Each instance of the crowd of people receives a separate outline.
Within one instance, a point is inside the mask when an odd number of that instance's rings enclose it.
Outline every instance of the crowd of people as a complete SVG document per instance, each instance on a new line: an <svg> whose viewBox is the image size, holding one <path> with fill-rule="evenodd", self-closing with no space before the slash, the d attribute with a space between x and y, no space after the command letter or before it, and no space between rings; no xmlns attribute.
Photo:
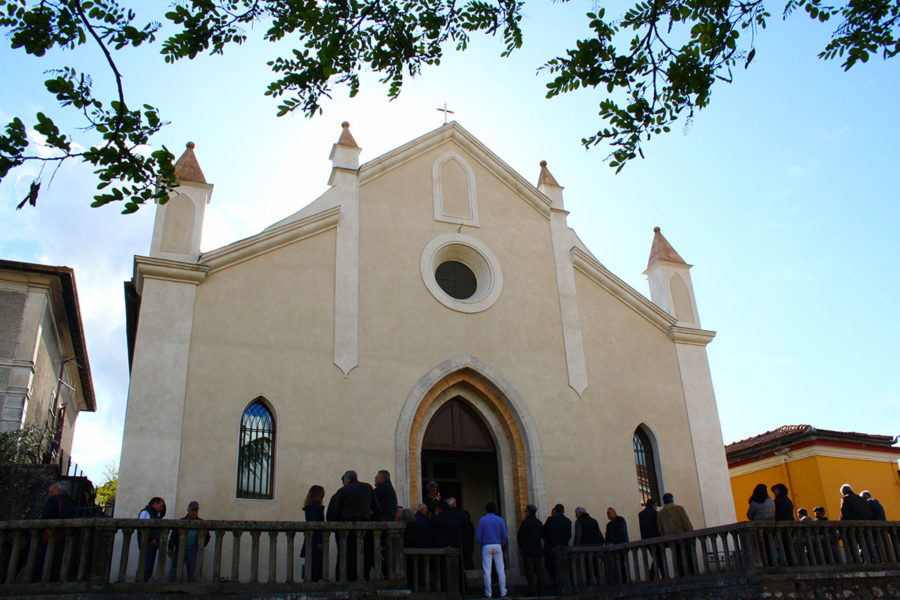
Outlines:
<svg viewBox="0 0 900 600"><path fill-rule="evenodd" d="M769 490L765 484L756 485L749 499L749 506L746 517L751 521L827 521L824 506L816 506L813 510L815 517L809 517L807 508L797 508L795 520L794 505L789 496L789 489L781 482L770 487L774 498L769 495ZM886 520L885 510L879 501L873 497L869 491L865 490L858 494L854 492L851 485L845 483L840 488L841 499L840 510L840 520L871 520L882 521Z"/></svg>
<svg viewBox="0 0 900 600"><path fill-rule="evenodd" d="M342 485L324 505L325 489L320 485L310 486L302 508L306 522L399 521L405 524L403 539L405 548L456 548L462 557L459 574L474 567L473 554L475 540L481 545L485 597L492 597L495 576L501 598L507 595L505 568L508 558L508 532L495 503L488 503L476 527L468 511L462 510L454 497L442 498L437 482L426 483L424 500L413 509L400 506L388 470L378 470L374 486L359 480L356 471L348 470L341 476ZM549 592L558 574L553 551L563 546L596 546L627 543L629 539L627 522L612 506L606 509L607 522L604 529L583 507L576 507L574 524L566 515L563 504L556 504L544 522L539 519L537 506L528 504L516 535L521 569L531 595ZM806 508L795 509L787 486L781 483L768 487L760 482L754 489L748 503L747 518L751 521L828 521L824 507L815 506L812 518ZM662 495L663 506L658 509L655 500L649 499L638 515L641 540L693 531L693 525L685 509L674 502L673 493ZM168 560L167 579L174 582L181 567L188 581L195 581L199 544L208 544L210 537L208 533L201 538L197 530L172 530L165 547ZM883 506L867 489L857 495L848 483L841 487L840 520L887 520ZM371 534L365 534L362 571L357 568L357 551L348 551L344 562L346 580L353 580L361 575L368 579L374 566L374 552L384 552L384 540L376 542ZM72 518L75 512L63 485L57 482L51 486L40 519ZM313 532L310 547L304 542L299 555L307 561L306 579L319 582L323 575L323 533ZM137 579L147 581L151 578L162 542L159 531L148 529L144 563L138 568ZM138 519L163 519L167 511L164 498L153 497L139 513ZM696 557L689 551L675 554L674 568L680 575L696 573ZM199 520L199 502L191 501L182 520L189 522ZM36 562L42 567L47 541L42 538ZM653 574L665 575L665 561L654 561ZM356 533L349 532L345 548L356 548ZM617 571L615 564L605 564L604 570L608 575ZM408 576L415 566L408 563Z"/></svg>

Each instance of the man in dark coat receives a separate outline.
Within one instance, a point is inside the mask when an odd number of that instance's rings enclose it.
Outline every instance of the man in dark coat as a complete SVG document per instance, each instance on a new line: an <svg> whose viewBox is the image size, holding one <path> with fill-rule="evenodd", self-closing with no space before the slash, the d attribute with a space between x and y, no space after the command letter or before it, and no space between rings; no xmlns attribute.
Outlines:
<svg viewBox="0 0 900 600"><path fill-rule="evenodd" d="M601 545L604 541L597 521L587 513L583 507L577 507L575 511L576 518L574 530L575 530L573 545L578 546L594 546Z"/></svg>
<svg viewBox="0 0 900 600"><path fill-rule="evenodd" d="M639 526L641 538L643 540L661 536L658 526L657 502L653 499L648 499L643 510L639 512Z"/></svg>
<svg viewBox="0 0 900 600"><path fill-rule="evenodd" d="M558 503L552 510L543 527L543 532L545 565L551 579L555 582L557 576L556 567L553 550L558 547L568 546L572 530L572 522L564 515L564 506Z"/></svg>
<svg viewBox="0 0 900 600"><path fill-rule="evenodd" d="M374 515L381 515L381 510L373 488L370 484L358 481L357 473L349 469L342 477L343 486L331 497L326 513L326 521L370 521ZM356 556L356 532L350 532L346 539L347 556L346 561L346 577L349 582L358 579ZM374 562L372 535L366 535L364 545L364 562L363 575L367 580L369 571ZM338 543L338 565L340 565L340 547Z"/></svg>
<svg viewBox="0 0 900 600"><path fill-rule="evenodd" d="M644 509L639 512L639 527L642 540L646 540L661 536L658 524L658 519L657 504L656 500L651 498L646 501ZM665 578L666 570L666 561L663 560L658 547L653 547L653 560L651 566L651 578L661 577Z"/></svg>
<svg viewBox="0 0 900 600"><path fill-rule="evenodd" d="M865 490L860 493L860 497L866 501L870 508L872 514L871 519L878 521L886 521L886 514L884 508L878 500L874 498L868 490Z"/></svg>
<svg viewBox="0 0 900 600"><path fill-rule="evenodd" d="M868 503L853 491L852 487L848 484L843 484L840 489L842 495L840 512L841 514L841 520L870 520L872 517L872 513Z"/></svg>
<svg viewBox="0 0 900 600"><path fill-rule="evenodd" d="M431 531L428 506L423 502L418 505L416 509L415 517L421 528L422 532L422 539L423 547L431 547Z"/></svg>
<svg viewBox="0 0 900 600"><path fill-rule="evenodd" d="M528 584L528 596L542 595L548 591L549 585L546 572L541 560L543 553L542 545L543 531L543 525L536 516L537 509L534 505L528 504L525 509L526 516L520 525L517 535L517 540L522 559L522 573Z"/></svg>
<svg viewBox="0 0 900 600"><path fill-rule="evenodd" d="M442 548L451 547L460 549L462 544L463 530L463 524L458 517L456 512L451 509L446 500L441 500L437 506L437 513L431 520L432 537L431 541L435 547Z"/></svg>
<svg viewBox="0 0 900 600"><path fill-rule="evenodd" d="M606 544L621 544L628 543L629 539L626 522L624 518L617 515L615 508L609 507L607 511L608 522L606 526L606 534L605 538ZM621 553L618 557L608 556L606 561L607 583L625 583L628 581L625 560L625 555Z"/></svg>
<svg viewBox="0 0 900 600"><path fill-rule="evenodd" d="M62 482L55 482L49 487L47 499L38 519L71 519L76 517L76 509L64 487ZM62 532L57 532L54 536L55 542L50 579L52 581L58 581L60 576L62 563L62 556L67 536ZM50 537L46 531L40 538L33 573L36 581L39 581L42 574Z"/></svg>
<svg viewBox="0 0 900 600"><path fill-rule="evenodd" d="M389 521L394 521L396 517L398 503L396 493L391 482L389 470L379 470L375 477L375 483L374 490L378 505L380 509L380 515L377 516L376 520Z"/></svg>
<svg viewBox="0 0 900 600"><path fill-rule="evenodd" d="M779 483L772 486L771 489L774 495L775 513L775 521L794 521L795 519L793 504L788 495L789 490L783 483Z"/></svg>
<svg viewBox="0 0 900 600"><path fill-rule="evenodd" d="M609 507L607 511L608 522L606 526L606 544L612 544L629 543L629 538L627 528L627 524L624 518L617 515L615 508Z"/></svg>

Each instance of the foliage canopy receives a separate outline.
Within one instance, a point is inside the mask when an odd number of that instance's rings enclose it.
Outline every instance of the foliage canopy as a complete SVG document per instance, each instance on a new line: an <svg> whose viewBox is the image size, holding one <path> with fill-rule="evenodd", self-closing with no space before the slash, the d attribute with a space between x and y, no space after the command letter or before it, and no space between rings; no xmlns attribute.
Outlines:
<svg viewBox="0 0 900 600"><path fill-rule="evenodd" d="M43 137L43 144L55 152L51 158L31 153L25 122L16 116L0 135L0 179L29 160L57 163L77 158L93 166L100 183L92 207L123 201L123 213L133 212L150 199L165 202L175 183L173 156L166 148L145 152L153 136L166 124L155 107L127 101L114 54L126 47L157 43L167 64L204 53L218 54L247 40L246 28L260 23L265 41L294 40L291 52L268 63L274 78L264 93L279 99L278 116L297 110L314 117L337 85L347 86L351 97L359 93L361 72L377 72L391 99L399 94L406 77L418 76L426 65L439 65L445 49L466 50L472 34L500 35L503 57L522 46L522 0L181 0L162 16L170 34L159 42L162 22L136 23L136 14L113 0L0 0L0 30L6 31L12 47L40 58L53 49L70 50L85 44L95 45L102 53L116 87L116 97L105 101L93 96L91 75L68 66L53 70L44 85L64 109L78 112L95 144L84 150L46 114L37 112L32 128ZM575 41L565 55L549 59L540 69L551 75L546 96L552 97L582 88L596 88L602 96L598 113L606 125L581 141L587 147L605 143L611 147L609 165L618 171L642 152L641 144L708 105L716 81L731 82L734 68L749 67L755 55L755 36L771 16L763 0L639 0L620 18L609 18L603 8L587 14L591 35ZM841 59L845 71L877 54L889 59L900 53L900 0L848 0L843 4L830 4L822 0L787 0L781 15L802 11L817 22L837 21L831 40L818 55L825 60ZM20 205L36 203L41 183L37 178Z"/></svg>

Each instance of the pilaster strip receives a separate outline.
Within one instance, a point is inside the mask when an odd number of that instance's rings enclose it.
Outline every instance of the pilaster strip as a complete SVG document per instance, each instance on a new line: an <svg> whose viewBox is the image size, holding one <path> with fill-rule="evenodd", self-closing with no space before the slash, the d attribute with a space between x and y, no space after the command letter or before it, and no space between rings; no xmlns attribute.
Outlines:
<svg viewBox="0 0 900 600"><path fill-rule="evenodd" d="M580 325L571 248L568 243L568 228L566 224L566 211L551 208L551 233L560 306L562 330L565 351L569 385L581 397L588 384L582 335Z"/></svg>
<svg viewBox="0 0 900 600"><path fill-rule="evenodd" d="M341 191L346 194L341 203L341 213L337 229L335 271L334 338L334 363L342 372L345 379L358 364L358 284L359 262L359 188L357 179L348 189Z"/></svg>

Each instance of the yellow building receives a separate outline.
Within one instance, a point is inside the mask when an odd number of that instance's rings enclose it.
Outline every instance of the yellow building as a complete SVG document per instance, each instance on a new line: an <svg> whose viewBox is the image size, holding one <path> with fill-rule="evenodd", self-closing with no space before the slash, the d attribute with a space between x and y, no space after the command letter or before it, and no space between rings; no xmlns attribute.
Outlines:
<svg viewBox="0 0 900 600"><path fill-rule="evenodd" d="M763 483L770 487L781 482L787 486L795 508L808 508L811 517L815 506L824 506L829 519L840 519L840 485L849 483L857 494L867 489L884 507L888 520L900 520L900 472L898 468L900 449L895 444L897 439L890 436L823 430L807 425L789 425L725 446L738 522L745 521L749 498L756 484Z"/></svg>

